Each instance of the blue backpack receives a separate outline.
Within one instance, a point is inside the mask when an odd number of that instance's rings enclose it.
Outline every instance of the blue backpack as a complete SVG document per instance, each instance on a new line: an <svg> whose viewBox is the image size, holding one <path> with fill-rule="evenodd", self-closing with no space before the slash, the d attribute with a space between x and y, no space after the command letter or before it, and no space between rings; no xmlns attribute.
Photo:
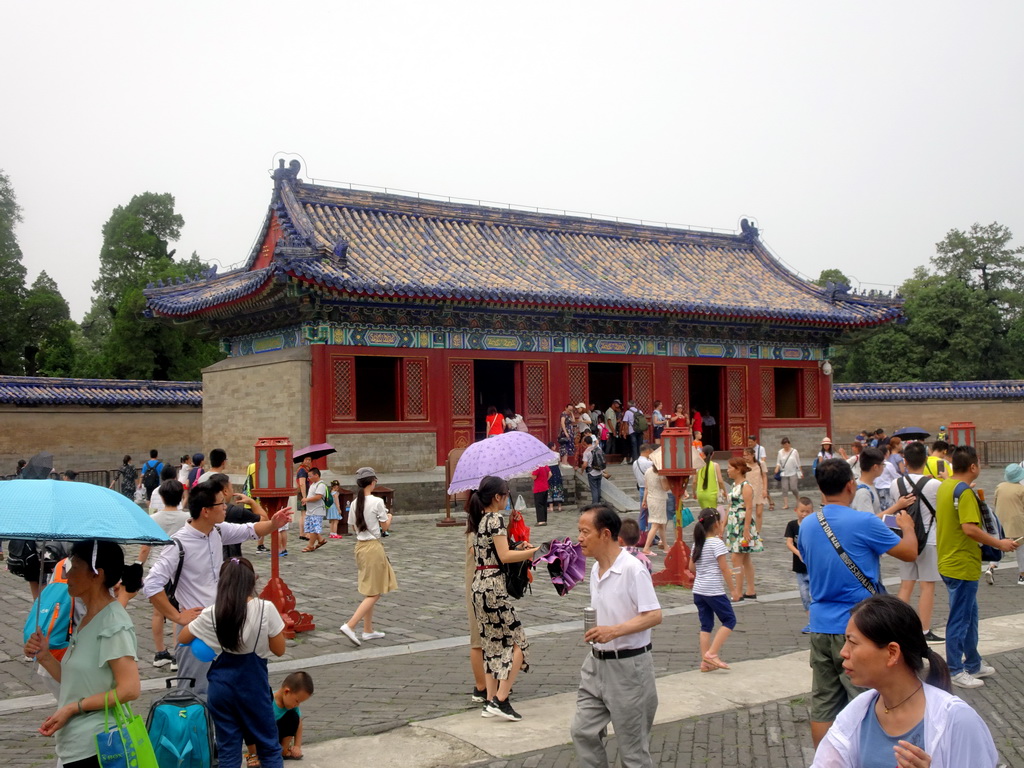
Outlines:
<svg viewBox="0 0 1024 768"><path fill-rule="evenodd" d="M23 629L23 636L26 643L37 627L37 606L38 608L38 626L44 637L49 636L49 647L55 658L60 660L68 647L73 627L73 602L69 593L65 572L67 560L63 559L55 567L52 580L40 593L30 610Z"/></svg>
<svg viewBox="0 0 1024 768"><path fill-rule="evenodd" d="M169 691L153 703L148 714L146 725L155 753L159 768L207 768L212 765L214 753L214 727L205 702L187 688L172 688L172 683L182 678L170 678L165 682ZM196 680L191 679L191 688Z"/></svg>

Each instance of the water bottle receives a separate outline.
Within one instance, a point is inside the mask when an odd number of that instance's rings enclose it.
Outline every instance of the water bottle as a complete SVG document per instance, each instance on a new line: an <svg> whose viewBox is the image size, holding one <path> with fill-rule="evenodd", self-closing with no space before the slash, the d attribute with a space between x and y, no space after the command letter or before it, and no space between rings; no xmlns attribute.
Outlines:
<svg viewBox="0 0 1024 768"><path fill-rule="evenodd" d="M584 633L597 626L597 615L596 610L591 606L583 608L583 613ZM595 645L592 641L590 644Z"/></svg>

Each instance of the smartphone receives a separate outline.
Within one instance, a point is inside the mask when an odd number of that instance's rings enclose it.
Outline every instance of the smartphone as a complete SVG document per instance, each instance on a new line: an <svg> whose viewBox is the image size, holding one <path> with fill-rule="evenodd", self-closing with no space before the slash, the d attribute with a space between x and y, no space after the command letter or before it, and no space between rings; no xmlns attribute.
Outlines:
<svg viewBox="0 0 1024 768"><path fill-rule="evenodd" d="M900 537L902 537L903 533L896 520L896 515L886 514L882 519L884 524Z"/></svg>
<svg viewBox="0 0 1024 768"><path fill-rule="evenodd" d="M1024 542L1024 536L1014 539L1014 543L1015 543L1019 545Z"/></svg>

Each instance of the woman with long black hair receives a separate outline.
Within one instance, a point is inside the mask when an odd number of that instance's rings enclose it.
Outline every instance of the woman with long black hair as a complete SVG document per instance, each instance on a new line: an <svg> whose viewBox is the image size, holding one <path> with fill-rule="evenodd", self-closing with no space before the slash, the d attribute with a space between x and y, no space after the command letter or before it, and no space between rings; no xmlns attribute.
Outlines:
<svg viewBox="0 0 1024 768"><path fill-rule="evenodd" d="M220 767L235 768L241 765L243 742L256 745L261 765L267 768L283 766L282 751L278 735L268 674L267 657L272 653L278 657L285 653L284 622L274 604L256 597L256 575L250 561L241 557L231 557L223 562L220 570L215 604L204 609L197 618L181 630L178 641L187 645L197 638L218 653L207 675L209 683L207 702L215 725Z"/></svg>
<svg viewBox="0 0 1024 768"><path fill-rule="evenodd" d="M969 705L951 693L949 671L944 659L927 646L916 610L893 595L877 594L858 603L853 609L846 630L846 641L841 651L844 671L855 685L871 689L859 695L843 709L819 745L812 768L874 768L878 766L902 768L994 768L998 759L992 737L984 721ZM923 674L926 659L928 663L927 675Z"/></svg>
<svg viewBox="0 0 1024 768"><path fill-rule="evenodd" d="M74 543L65 571L69 596L84 603L86 612L76 623L68 647L59 661L49 649L47 640L37 628L24 647L24 655L36 658L42 668L60 684L57 710L42 722L39 732L46 736L56 736L56 753L64 768L99 768L100 763L96 755L95 735L103 730L105 705L114 706L114 698L123 703L138 699L141 688L137 659L137 640L131 618L110 592L124 575L124 554L120 546L114 542L90 540ZM126 585L126 589L137 589L138 585Z"/></svg>
<svg viewBox="0 0 1024 768"><path fill-rule="evenodd" d="M717 508L720 498L724 497L724 484L720 466L713 461L714 447L709 444L703 446L701 450L704 463L698 470L695 480L695 494L700 508Z"/></svg>
<svg viewBox="0 0 1024 768"><path fill-rule="evenodd" d="M472 587L474 611L482 641L485 671L487 701L482 712L483 717L499 716L514 722L523 719L509 703L508 696L519 670L528 671L528 645L524 629L508 596L502 564L529 560L538 549L527 542L518 542L516 550L510 549L503 513L509 498L509 487L507 481L494 476L485 476L467 502L467 533L476 534L474 543L476 564Z"/></svg>
<svg viewBox="0 0 1024 768"><path fill-rule="evenodd" d="M362 645L355 632L356 624L363 622L362 640L383 639L386 633L373 630L373 610L381 595L397 589L397 580L381 541L382 533L390 528L392 516L382 499L373 495L377 482L376 471L370 467L361 467L356 474L356 483L359 489L349 511L349 526L356 531L355 557L358 571L358 591L364 598L352 616L340 629L354 646Z"/></svg>

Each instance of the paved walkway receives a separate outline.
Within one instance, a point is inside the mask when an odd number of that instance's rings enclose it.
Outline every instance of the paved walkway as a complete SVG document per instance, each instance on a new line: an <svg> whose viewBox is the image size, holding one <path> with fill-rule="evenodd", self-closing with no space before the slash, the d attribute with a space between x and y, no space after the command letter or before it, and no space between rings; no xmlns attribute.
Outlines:
<svg viewBox="0 0 1024 768"><path fill-rule="evenodd" d="M560 598L542 576L518 608L528 631L532 668L515 686L516 705L526 719L521 724L485 722L474 713L467 717L473 728L501 728L496 742L515 751L513 757L487 751L449 733L444 725L405 727L469 711L472 681L467 662L462 572L464 541L461 529L434 527L433 518L399 519L386 545L398 576L400 590L381 599L374 625L388 634L384 640L353 649L337 630L357 604L352 538L335 541L315 553L299 554L296 540L290 556L282 560L282 574L296 594L299 609L313 613L318 629L289 642L287 655L271 666L271 682L276 685L290 669L309 668L318 692L304 708L310 764L337 767L370 748L374 763L387 766L392 755L409 767L412 754L425 758L415 765L459 765L475 763L516 766L564 766L575 764L563 724L544 710L547 700L565 717L586 648L579 641L581 609L589 602L586 584ZM764 533L769 549L757 559L759 602L739 605L739 624L722 655L730 662L752 662L729 673L693 674L698 665L697 626L689 591L679 588L658 589L667 617L655 635L658 690L678 688L684 701L701 685L699 717L669 708L671 697L662 692L662 709L676 719L656 725L654 749L663 764L796 766L808 763L807 684L796 685L807 640L798 630L807 622L793 587L789 556L781 537L790 512L767 512ZM30 602L27 585L7 573L0 573L0 610L9 618L0 628L0 714L6 727L0 730L0 752L11 767L53 765L52 742L34 732L53 705L28 664L20 661L21 631ZM1008 716L1008 704L1020 700L1023 652L1006 648L986 657L1001 673L983 689L963 694L989 721L1006 765L1024 767L1020 719ZM992 588L983 584L979 596L983 618L1024 613L1024 593L1006 566ZM144 692L136 710L144 714L166 674L150 665L149 606L138 600L129 607L138 631ZM532 529L535 542L574 534L576 514L570 509L552 516L548 527ZM783 689L773 684L756 696L746 697L752 679L776 669L785 659L794 685ZM247 543L244 548L264 578L269 571L269 559ZM935 625L941 630L946 614L945 593L940 588ZM546 723L558 739L540 744L535 733ZM317 743L324 743L328 756L313 762ZM891 560L883 571L891 578L897 571ZM706 703L712 699L724 703L724 709Z"/></svg>

